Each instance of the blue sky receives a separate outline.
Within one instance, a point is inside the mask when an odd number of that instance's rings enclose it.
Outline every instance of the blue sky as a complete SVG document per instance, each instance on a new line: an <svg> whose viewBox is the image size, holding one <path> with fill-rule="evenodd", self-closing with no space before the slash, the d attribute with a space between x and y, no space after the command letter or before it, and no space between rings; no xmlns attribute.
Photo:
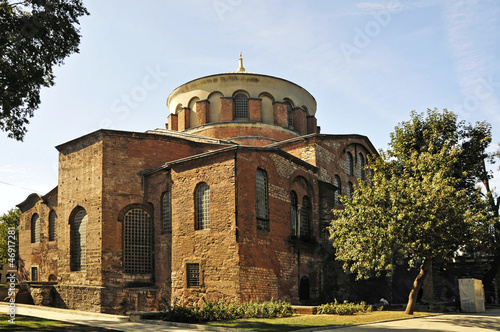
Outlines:
<svg viewBox="0 0 500 332"><path fill-rule="evenodd" d="M143 132L150 129L163 128L168 114L166 100L170 92L178 86L197 77L237 70L239 53L243 51L244 65L248 71L284 78L302 86L316 98L318 106L317 117L322 133L338 134L342 133L367 135L377 149L386 149L391 132L399 122L408 120L411 110L423 112L428 108L451 109L469 122L486 120L492 124L494 149L500 140L500 1L457 1L403 0L373 1L221 0L146 0L141 2L126 0L84 0L91 15L81 20L82 40L79 53L68 58L63 66L56 68L56 86L42 90L42 103L32 119L24 142L16 142L0 132L0 214L21 202L32 192L45 194L57 185L58 154L55 146L101 128ZM494 183L500 190L500 179Z"/></svg>

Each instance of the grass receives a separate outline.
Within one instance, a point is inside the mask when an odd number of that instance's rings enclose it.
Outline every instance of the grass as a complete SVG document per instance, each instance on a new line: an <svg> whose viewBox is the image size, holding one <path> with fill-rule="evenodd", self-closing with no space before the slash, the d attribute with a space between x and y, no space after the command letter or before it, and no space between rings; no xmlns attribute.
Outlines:
<svg viewBox="0 0 500 332"><path fill-rule="evenodd" d="M9 323L10 317L5 314L0 314L0 331L33 331L50 332L54 331L57 332L79 331L106 332L117 331L115 330L82 325L58 321L48 320L40 318L18 315L15 318L15 324Z"/></svg>
<svg viewBox="0 0 500 332"><path fill-rule="evenodd" d="M293 331L307 328L329 326L340 326L362 324L380 321L401 319L405 318L429 316L435 314L429 313L417 312L412 315L407 315L400 311L376 311L368 313L362 313L346 316L342 315L295 315L291 317L284 318L262 319L241 319L232 321L214 322L210 322L205 325L218 326L233 328L246 329L253 331L270 332L276 332Z"/></svg>

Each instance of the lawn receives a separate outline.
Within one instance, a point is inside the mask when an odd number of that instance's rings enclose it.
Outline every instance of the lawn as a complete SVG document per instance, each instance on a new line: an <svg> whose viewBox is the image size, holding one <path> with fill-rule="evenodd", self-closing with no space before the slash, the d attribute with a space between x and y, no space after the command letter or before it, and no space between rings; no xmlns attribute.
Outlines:
<svg viewBox="0 0 500 332"><path fill-rule="evenodd" d="M218 322L210 322L206 325L215 326L219 326L232 328L247 329L252 331L273 332L278 332L291 331L308 328L324 326L339 326L361 324L380 321L400 319L433 315L432 313L417 312L413 315L407 315L400 311L375 311L370 313L362 313L344 316L338 315L295 315L291 317L284 318L264 319L241 319L232 321Z"/></svg>
<svg viewBox="0 0 500 332"><path fill-rule="evenodd" d="M10 317L5 314L0 314L0 330L7 331L31 331L50 332L48 331L63 332L74 331L78 332L82 331L89 332L87 331L98 332L111 332L116 330L102 328L89 326L74 324L59 321L47 320L40 318L18 315L15 318L15 324L9 323Z"/></svg>

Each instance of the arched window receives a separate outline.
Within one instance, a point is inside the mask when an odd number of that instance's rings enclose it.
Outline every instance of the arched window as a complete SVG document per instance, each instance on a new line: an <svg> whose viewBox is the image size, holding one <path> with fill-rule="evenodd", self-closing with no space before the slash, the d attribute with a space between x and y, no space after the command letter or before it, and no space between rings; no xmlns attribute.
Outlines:
<svg viewBox="0 0 500 332"><path fill-rule="evenodd" d="M268 192L268 180L266 171L262 169L258 168L256 172L256 204L257 226L258 229L269 230Z"/></svg>
<svg viewBox="0 0 500 332"><path fill-rule="evenodd" d="M348 182L346 196L350 199L352 198L353 190L354 192L353 186L354 185L350 182Z"/></svg>
<svg viewBox="0 0 500 332"><path fill-rule="evenodd" d="M342 191L341 192L342 188L340 177L337 175L335 175L334 180L334 185L336 188L334 192L334 200L336 204L340 204L341 203L340 198Z"/></svg>
<svg viewBox="0 0 500 332"><path fill-rule="evenodd" d="M310 237L311 225L311 212L312 214L311 204L309 198L306 196L304 196L302 202L302 206L300 212L300 224L299 235L301 239L306 239Z"/></svg>
<svg viewBox="0 0 500 332"><path fill-rule="evenodd" d="M234 95L234 119L248 119L249 115L249 107L248 98L245 94L241 93Z"/></svg>
<svg viewBox="0 0 500 332"><path fill-rule="evenodd" d="M362 179L365 179L364 172L363 168L365 164L364 163L364 158L362 154L363 153L359 153L358 156L358 163L357 161L358 169L358 177Z"/></svg>
<svg viewBox="0 0 500 332"><path fill-rule="evenodd" d="M195 229L197 230L210 229L210 190L209 186L205 183L199 183L195 190L195 214L196 218Z"/></svg>
<svg viewBox="0 0 500 332"><path fill-rule="evenodd" d="M353 175L353 157L351 153L349 152L347 152L346 155L346 174L349 175Z"/></svg>
<svg viewBox="0 0 500 332"><path fill-rule="evenodd" d="M287 110L287 120L288 128L293 129L293 107L290 101L286 100L285 103Z"/></svg>
<svg viewBox="0 0 500 332"><path fill-rule="evenodd" d="M291 231L291 235L293 236L297 236L298 230L298 226L297 224L299 219L297 214L298 212L298 202L297 195L295 191L291 191L290 196L290 211Z"/></svg>
<svg viewBox="0 0 500 332"><path fill-rule="evenodd" d="M84 271L86 268L86 229L88 221L88 215L84 209L80 209L74 216L71 225L71 271Z"/></svg>
<svg viewBox="0 0 500 332"><path fill-rule="evenodd" d="M171 233L172 231L172 221L171 200L171 195L169 191L168 191L163 195L162 202L162 222L163 226L162 228L163 234Z"/></svg>
<svg viewBox="0 0 500 332"><path fill-rule="evenodd" d="M126 213L124 219L124 273L152 273L152 225L150 216L147 212L140 208L134 208Z"/></svg>
<svg viewBox="0 0 500 332"><path fill-rule="evenodd" d="M31 243L39 243L40 241L40 219L38 214L36 213L32 215L31 222L31 226L30 224L31 230Z"/></svg>
<svg viewBox="0 0 500 332"><path fill-rule="evenodd" d="M49 214L49 241L55 241L56 237L56 212L53 210L51 210Z"/></svg>

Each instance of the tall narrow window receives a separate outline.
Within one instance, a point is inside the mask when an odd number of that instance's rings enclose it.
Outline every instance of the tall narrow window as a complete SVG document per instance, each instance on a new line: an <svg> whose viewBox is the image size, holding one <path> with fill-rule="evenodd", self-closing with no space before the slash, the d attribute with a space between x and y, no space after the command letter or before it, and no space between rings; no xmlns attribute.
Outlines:
<svg viewBox="0 0 500 332"><path fill-rule="evenodd" d="M334 180L334 185L336 188L334 192L334 200L336 204L340 204L340 196L342 191L341 190L341 181L339 176L337 175L335 175Z"/></svg>
<svg viewBox="0 0 500 332"><path fill-rule="evenodd" d="M51 210L49 214L49 241L55 241L56 237L56 212L53 210Z"/></svg>
<svg viewBox="0 0 500 332"><path fill-rule="evenodd" d="M34 266L32 266L31 269L31 281L38 281L38 267Z"/></svg>
<svg viewBox="0 0 500 332"><path fill-rule="evenodd" d="M358 167L358 177L362 179L364 179L365 178L364 173L363 166L364 168L364 158L362 154L360 152L358 155L358 159L357 163Z"/></svg>
<svg viewBox="0 0 500 332"><path fill-rule="evenodd" d="M162 216L163 230L163 234L171 233L172 229L172 221L171 200L171 196L170 192L166 192L163 196L162 203Z"/></svg>
<svg viewBox="0 0 500 332"><path fill-rule="evenodd" d="M300 227L299 234L300 238L305 239L309 238L310 237L311 225L311 204L309 198L306 196L304 196L302 202L302 206L300 212Z"/></svg>
<svg viewBox="0 0 500 332"><path fill-rule="evenodd" d="M288 128L293 129L293 108L290 102L288 101L285 102L285 103L287 110L287 118Z"/></svg>
<svg viewBox="0 0 500 332"><path fill-rule="evenodd" d="M298 214L297 216L298 208L298 203L297 196L294 190L290 194L290 211L291 231L291 235L293 236L297 236L298 230L298 225L297 227L298 219Z"/></svg>
<svg viewBox="0 0 500 332"><path fill-rule="evenodd" d="M256 172L256 204L257 226L258 229L269 230L269 222L268 199L268 181L267 174L264 170L259 168Z"/></svg>
<svg viewBox="0 0 500 332"><path fill-rule="evenodd" d="M150 215L142 209L137 208L129 211L125 214L124 223L124 271L127 273L152 273L152 228Z"/></svg>
<svg viewBox="0 0 500 332"><path fill-rule="evenodd" d="M354 185L350 182L348 182L346 196L350 199L352 198L353 190L354 192L353 186Z"/></svg>
<svg viewBox="0 0 500 332"><path fill-rule="evenodd" d="M248 98L245 94L239 93L241 94L237 94L234 98L234 119L248 119L249 115L249 111Z"/></svg>
<svg viewBox="0 0 500 332"><path fill-rule="evenodd" d="M39 215L35 213L32 217L31 220L31 226L30 224L31 230L31 243L39 243L40 241L40 220Z"/></svg>
<svg viewBox="0 0 500 332"><path fill-rule="evenodd" d="M88 220L88 216L85 210L81 208L75 215L72 221L71 228L71 269L74 271L82 271L86 269L86 229Z"/></svg>
<svg viewBox="0 0 500 332"><path fill-rule="evenodd" d="M353 157L351 153L349 152L347 152L346 155L346 171L347 175L354 175L353 172Z"/></svg>
<svg viewBox="0 0 500 332"><path fill-rule="evenodd" d="M190 288L195 287L199 287L200 285L200 268L199 263L187 263L186 265L187 283L187 287Z"/></svg>
<svg viewBox="0 0 500 332"><path fill-rule="evenodd" d="M195 229L197 230L210 229L210 191L209 186L205 183L201 183L196 187L195 194L195 214L196 220Z"/></svg>

